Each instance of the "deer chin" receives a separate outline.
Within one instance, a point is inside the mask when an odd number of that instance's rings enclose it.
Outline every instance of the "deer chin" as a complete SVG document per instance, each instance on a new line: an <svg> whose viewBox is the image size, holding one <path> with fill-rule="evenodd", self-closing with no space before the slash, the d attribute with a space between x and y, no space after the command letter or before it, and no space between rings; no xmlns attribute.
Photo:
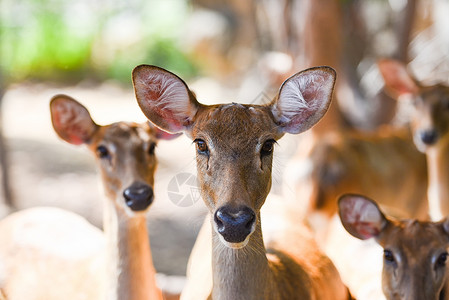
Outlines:
<svg viewBox="0 0 449 300"><path fill-rule="evenodd" d="M251 234L248 235L243 242L236 242L238 243L230 242L226 241L219 233L219 238L222 244L227 247L233 249L241 249L245 247L248 244Z"/></svg>

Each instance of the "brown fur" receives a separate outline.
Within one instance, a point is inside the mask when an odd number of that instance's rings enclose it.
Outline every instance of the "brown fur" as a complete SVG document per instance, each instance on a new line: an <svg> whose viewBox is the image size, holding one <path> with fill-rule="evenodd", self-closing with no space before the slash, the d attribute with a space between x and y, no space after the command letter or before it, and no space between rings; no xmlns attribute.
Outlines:
<svg viewBox="0 0 449 300"><path fill-rule="evenodd" d="M104 228L107 240L108 257L109 261L107 273L109 277L107 289L109 297L120 299L162 299L161 291L156 285L155 277L146 222L145 211L134 212L126 205L123 193L125 189L135 182L142 182L152 187L154 183L154 175L157 163L154 153L149 153L149 149L157 143L156 130L147 123L142 124L119 122L104 126L99 126L89 117L80 118L76 113L67 124L56 121L64 119L64 115L60 115L59 106L74 107L83 107L70 97L59 95L53 98L51 103L53 123L56 131L62 138L72 144L72 140L61 133L69 131L71 135L77 137L79 127L90 133L82 140L93 154L98 165L107 199L104 206ZM97 146L104 146L108 151L108 157L102 159L97 152ZM69 128L65 128L66 124Z"/></svg>
<svg viewBox="0 0 449 300"><path fill-rule="evenodd" d="M340 216L345 227L355 237L363 239L374 237L379 244L389 253L385 256L382 277L382 287L387 300L418 300L422 299L437 300L447 299L442 294L447 285L449 275L446 261L447 251L449 247L448 219L438 222L427 222L408 219L400 220L386 216L380 211L374 201L358 195L345 195L340 200ZM344 208L342 203L353 201ZM370 218L371 222L367 222L366 218ZM348 218L348 215L357 216ZM379 216L376 220L373 215ZM371 234L365 235L369 230ZM348 214L347 211L355 211Z"/></svg>
<svg viewBox="0 0 449 300"><path fill-rule="evenodd" d="M434 144L425 146L425 152L427 159L429 182L428 196L430 208L430 212L433 219L436 220L449 215L449 204L447 200L449 197L449 189L447 184L449 181L449 114L448 110L449 100L449 87L439 84L438 85L423 87L421 85L415 97L420 99L415 102L415 111L412 123L413 131L415 135L415 141L417 141L422 130L427 130L432 129L436 131L438 136L437 140Z"/></svg>
<svg viewBox="0 0 449 300"><path fill-rule="evenodd" d="M1 257L0 262L6 262L5 285L3 290L7 295L9 300L22 300L97 299L164 299L156 283L146 223L146 210L132 211L126 204L123 194L125 189L135 182L141 182L153 187L155 170L157 163L156 158L150 149L156 143L159 130L146 123L142 124L119 122L104 126L97 125L91 118L86 108L70 97L63 95L53 97L50 105L54 128L60 137L71 144L86 144L94 156L100 172L106 196L104 203L104 234L80 217L72 213L54 208L38 208L18 212L0 222ZM102 159L99 155L99 145L108 149L108 155Z"/></svg>
<svg viewBox="0 0 449 300"><path fill-rule="evenodd" d="M212 237L211 253L203 252L198 254L204 259L211 257L212 263L212 289L209 298L215 299L347 299L347 291L332 263L318 249L312 238L296 215L286 217L291 211L286 209L280 214L271 213L278 216L278 221L286 223L272 237L266 248L262 236L262 223L260 211L271 188L272 154L262 155L261 149L267 141L280 139L285 132L301 132L311 127L329 106L324 102L317 106L310 105L301 109L296 108L302 103L279 103L283 101L291 101L293 96L279 97L267 106L228 104L209 106L199 104L190 92L180 92L173 96L181 102L175 107L170 98L146 97L148 87L153 85L151 78L158 77L169 78L185 85L177 76L155 66L138 66L133 73L133 78L137 99L146 116L157 125L168 130L183 131L197 143L197 161L198 177L203 199L209 210L210 224L209 241ZM237 208L242 206L249 207L255 214L254 230L240 243L227 242L216 229L217 224L213 217L217 210L226 206ZM209 288L203 281L189 283L200 289ZM297 85L289 86L279 92L294 90ZM321 78L323 83L332 88L331 81ZM319 85L313 91L309 89L303 94L319 92ZM207 152L201 151L200 142L207 145ZM161 121L161 115L175 116L173 120L166 118ZM282 110L287 108L291 110L288 114ZM315 113L315 107L323 107ZM161 96L168 91L161 90ZM296 83L294 77L291 82Z"/></svg>
<svg viewBox="0 0 449 300"><path fill-rule="evenodd" d="M425 152L427 157L429 182L428 193L429 206L432 219L438 220L445 216L449 215L449 205L447 200L449 196L449 190L447 183L449 179L449 108L449 86L439 83L428 85L418 81L415 78L403 63L394 60L384 59L379 62L380 69L385 81L386 90L395 98L405 98L412 102L414 110L411 117L411 125L415 144L419 150Z"/></svg>

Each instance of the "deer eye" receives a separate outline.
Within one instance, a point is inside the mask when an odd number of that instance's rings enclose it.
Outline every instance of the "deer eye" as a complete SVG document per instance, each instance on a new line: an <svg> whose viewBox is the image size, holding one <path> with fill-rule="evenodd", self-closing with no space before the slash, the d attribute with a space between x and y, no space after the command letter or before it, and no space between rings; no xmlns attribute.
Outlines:
<svg viewBox="0 0 449 300"><path fill-rule="evenodd" d="M155 154L156 143L151 143L149 146L148 152L151 156Z"/></svg>
<svg viewBox="0 0 449 300"><path fill-rule="evenodd" d="M108 158L109 156L109 152L107 148L105 146L101 145L96 148L96 153L99 158Z"/></svg>
<svg viewBox="0 0 449 300"><path fill-rule="evenodd" d="M448 253L446 252L444 253L443 253L438 257L437 261L437 265L443 267L446 265L447 257L448 257Z"/></svg>
<svg viewBox="0 0 449 300"><path fill-rule="evenodd" d="M269 155L273 152L274 148L274 143L275 145L276 141L272 139L265 141L263 145L262 144L261 152L261 156L265 156Z"/></svg>
<svg viewBox="0 0 449 300"><path fill-rule="evenodd" d="M385 249L384 252L384 260L389 263L394 263L395 261L394 256L392 252L392 251Z"/></svg>
<svg viewBox="0 0 449 300"><path fill-rule="evenodd" d="M209 150L207 145L205 141L200 139L195 139L194 142L196 143L196 147L199 154L208 155L209 155Z"/></svg>

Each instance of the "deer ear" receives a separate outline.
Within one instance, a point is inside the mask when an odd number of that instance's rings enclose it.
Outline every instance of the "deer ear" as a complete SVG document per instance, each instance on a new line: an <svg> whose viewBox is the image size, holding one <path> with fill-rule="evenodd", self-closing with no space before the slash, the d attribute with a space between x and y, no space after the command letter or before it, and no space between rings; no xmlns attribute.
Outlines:
<svg viewBox="0 0 449 300"><path fill-rule="evenodd" d="M315 67L300 72L287 79L282 85L277 98L271 104L271 111L282 132L297 134L306 131L319 121L326 112L330 105L336 77L336 71L329 67Z"/></svg>
<svg viewBox="0 0 449 300"><path fill-rule="evenodd" d="M382 59L378 61L378 67L381 74L384 80L386 90L392 97L396 99L400 96L404 94L414 94L418 92L418 88L417 81L410 74L404 64L398 61L390 59Z"/></svg>
<svg viewBox="0 0 449 300"><path fill-rule="evenodd" d="M50 106L51 118L54 129L59 137L71 144L78 145L89 142L91 138L99 126L93 121L87 109L81 104L69 96L60 94L53 97L50 102Z"/></svg>
<svg viewBox="0 0 449 300"><path fill-rule="evenodd" d="M443 228L447 235L449 235L449 217L444 218L441 222L443 227Z"/></svg>
<svg viewBox="0 0 449 300"><path fill-rule="evenodd" d="M196 100L184 81L174 74L159 67L146 65L140 65L135 68L132 73L132 77L136 98L141 109L147 118L158 127L169 132L174 133L188 130L200 105Z"/></svg>
<svg viewBox="0 0 449 300"><path fill-rule="evenodd" d="M355 237L364 240L373 237L378 237L381 232L388 222L386 218L380 210L377 204L372 200L360 195L345 194L339 198L338 202L340 219L343 225L348 232Z"/></svg>

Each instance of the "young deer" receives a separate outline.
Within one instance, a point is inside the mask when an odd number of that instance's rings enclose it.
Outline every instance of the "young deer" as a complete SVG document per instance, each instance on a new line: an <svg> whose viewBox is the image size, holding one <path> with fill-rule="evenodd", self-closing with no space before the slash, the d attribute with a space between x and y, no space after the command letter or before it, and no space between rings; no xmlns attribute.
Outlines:
<svg viewBox="0 0 449 300"><path fill-rule="evenodd" d="M317 233L319 239L325 241L327 237L327 230L330 219L337 213L337 205L336 200L342 193L350 193L363 194L376 199L382 199L381 204L389 208L398 217L428 219L428 205L426 200L427 184L427 167L425 155L418 151L413 142L412 132L410 128L403 127L384 126L373 132L364 132L353 130L337 130L321 135L317 139L313 137L309 145L303 146L286 168L284 190L290 194L293 187L298 203L305 203L304 215ZM380 61L379 67L382 71L386 66Z"/></svg>
<svg viewBox="0 0 449 300"><path fill-rule="evenodd" d="M53 125L57 134L67 142L75 145L86 144L91 152L96 156L106 196L104 207L104 229L107 242L109 286L110 299L162 299L162 293L156 285L155 274L151 253L147 225L146 213L153 200L154 175L157 163L155 155L155 149L158 139L170 139L176 136L167 133L147 123L140 124L121 122L115 123L105 126L99 126L92 120L86 108L70 97L63 95L56 95L51 101L50 105Z"/></svg>
<svg viewBox="0 0 449 300"><path fill-rule="evenodd" d="M174 137L146 123L142 124L120 122L102 126L96 124L85 107L67 95L57 95L51 99L50 107L53 126L56 132L63 140L75 145L85 144L94 155L99 168L106 196L104 203L104 235L97 233L98 229L86 224L85 220L70 213L59 209L41 208L30 211L19 212L1 222L0 231L27 234L29 239L38 238L44 240L45 246L35 242L32 247L24 247L23 254L14 257L17 268L21 268L19 261L30 255L35 258L32 272L36 274L36 290L26 288L7 278L5 291L9 299L105 299L163 299L161 292L156 285L155 272L153 265L147 228L146 213L153 200L154 175L157 163L154 151L158 139ZM74 260L59 258L64 244L72 245ZM9 250L15 253L18 241L14 234L9 234L8 240L3 242L10 244ZM77 253L77 249L90 248L86 245L96 245L93 250ZM14 275L16 269L9 269L8 274ZM13 278L22 281L28 276L18 277ZM39 257L43 262L36 267ZM59 271L51 274L46 269ZM54 285L53 289L41 282ZM20 271L21 275L30 273ZM50 278L41 274L49 274Z"/></svg>
<svg viewBox="0 0 449 300"><path fill-rule="evenodd" d="M441 300L448 299L447 286L449 275L449 271L446 265L449 245L449 218L439 222L423 222L415 220L398 220L384 215L375 202L363 196L350 194L345 194L338 201L341 221L346 230L356 238L364 240L374 237L377 243L383 247L384 251L382 279L382 287L387 300Z"/></svg>
<svg viewBox="0 0 449 300"><path fill-rule="evenodd" d="M385 67L381 68L386 87L393 97L398 98L407 97L412 99L414 110L412 117L411 125L413 133L413 139L418 149L426 154L427 159L429 183L428 190L428 197L430 214L433 220L438 220L445 216L449 215L449 134L449 86L440 83L432 85L425 85L419 82L407 71L406 66L399 62L392 60L384 60L380 63Z"/></svg>
<svg viewBox="0 0 449 300"><path fill-rule="evenodd" d="M271 177L274 143L286 133L296 134L307 130L320 120L329 106L336 73L329 67L312 68L296 74L284 82L277 97L268 105L242 105L237 103L207 106L199 103L184 81L166 70L154 66L142 65L133 70L133 81L137 100L143 112L154 124L169 132L184 132L196 143L198 176L202 197L208 209L211 222L212 248L212 289L208 298L221 299L348 299L348 292L331 261L319 251L311 236L291 210L279 217L280 223L272 224L280 227L265 248L261 225L260 210L271 188ZM205 282L194 282L199 290L204 288Z"/></svg>

